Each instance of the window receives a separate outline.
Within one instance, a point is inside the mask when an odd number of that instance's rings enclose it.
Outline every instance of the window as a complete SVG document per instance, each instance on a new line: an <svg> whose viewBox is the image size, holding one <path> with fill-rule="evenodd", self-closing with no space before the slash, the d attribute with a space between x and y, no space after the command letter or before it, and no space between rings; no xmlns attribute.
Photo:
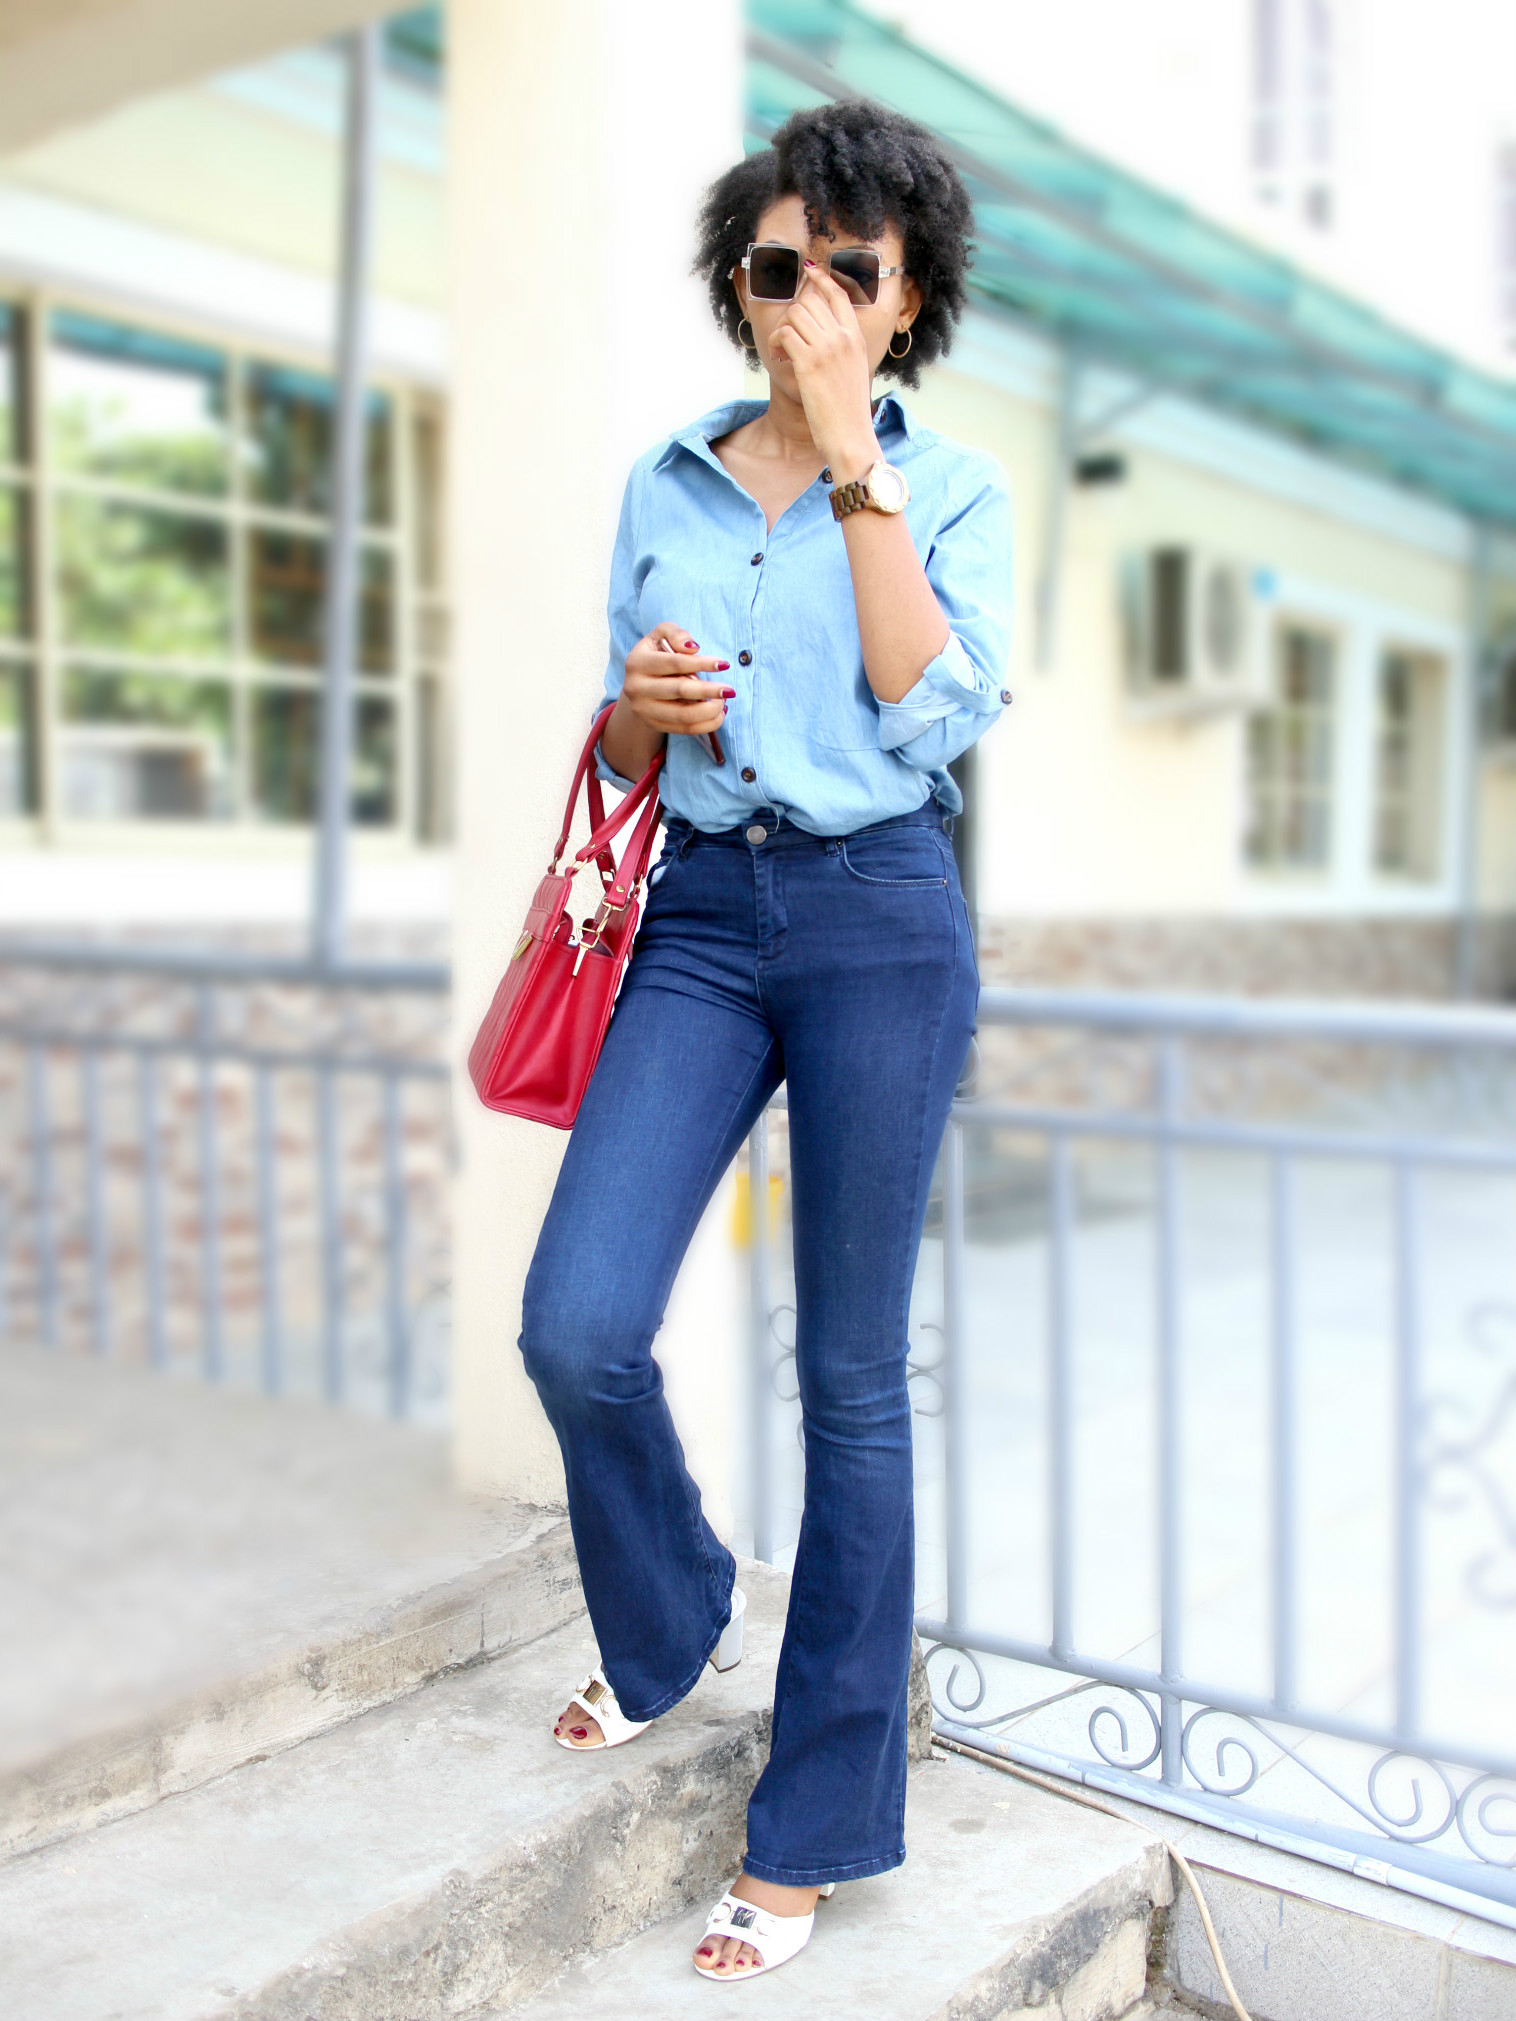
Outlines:
<svg viewBox="0 0 1516 2021"><path fill-rule="evenodd" d="M329 377L289 360L256 355L36 297L0 304L0 820L43 811L73 821L309 822L317 797L334 390ZM360 647L354 704L353 820L440 836L446 797L439 726L446 718L441 503L443 420L438 405L403 387L372 387L368 395ZM47 774L38 775L38 708L53 730Z"/></svg>
<svg viewBox="0 0 1516 2021"><path fill-rule="evenodd" d="M1247 820L1244 851L1249 864L1266 871L1325 870L1330 856L1336 696L1336 642L1330 634L1285 622L1276 633L1278 699L1274 706L1249 718L1247 744Z"/></svg>
<svg viewBox="0 0 1516 2021"><path fill-rule="evenodd" d="M35 633L32 587L33 555L30 538L32 492L27 481L24 401L26 324L18 310L0 300L0 822L26 816L35 809L37 791Z"/></svg>
<svg viewBox="0 0 1516 2021"><path fill-rule="evenodd" d="M1516 747L1516 638L1508 637L1495 648L1493 674L1486 691L1485 716L1487 741L1508 747Z"/></svg>
<svg viewBox="0 0 1516 2021"><path fill-rule="evenodd" d="M1441 786L1446 684L1443 662L1429 655L1392 649L1384 654L1378 671L1374 864L1382 874L1417 880L1432 880L1439 875L1442 816Z"/></svg>
<svg viewBox="0 0 1516 2021"><path fill-rule="evenodd" d="M1255 195L1262 201L1322 230L1332 225L1334 210L1335 102L1337 57L1333 0L1253 0L1253 101L1252 172Z"/></svg>

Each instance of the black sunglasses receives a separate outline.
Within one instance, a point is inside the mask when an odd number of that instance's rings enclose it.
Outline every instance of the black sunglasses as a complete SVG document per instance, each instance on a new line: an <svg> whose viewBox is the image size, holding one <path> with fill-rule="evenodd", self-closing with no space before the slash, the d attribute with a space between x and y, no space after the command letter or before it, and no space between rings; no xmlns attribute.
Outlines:
<svg viewBox="0 0 1516 2021"><path fill-rule="evenodd" d="M749 295L755 300L787 302L795 298L802 278L803 256L796 248L779 243L750 244L741 264L748 277ZM844 247L833 251L825 265L856 307L877 303L880 279L905 274L904 265L882 266L878 252L866 247Z"/></svg>

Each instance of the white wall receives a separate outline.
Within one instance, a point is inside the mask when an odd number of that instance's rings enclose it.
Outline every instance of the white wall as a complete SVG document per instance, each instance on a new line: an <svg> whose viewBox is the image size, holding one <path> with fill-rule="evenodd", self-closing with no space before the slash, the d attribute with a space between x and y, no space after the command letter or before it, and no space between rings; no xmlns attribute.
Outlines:
<svg viewBox="0 0 1516 2021"><path fill-rule="evenodd" d="M628 466L653 441L735 389L739 369L688 272L695 211L707 181L740 156L741 19L737 0L650 0L634 9L614 0L456 0L450 11L449 105L455 649L459 754L455 932L457 1056L461 1059L504 969L560 817L563 793L601 685L605 654L604 600L614 524ZM461 1166L455 1226L454 1355L458 1465L465 1481L548 1502L562 1493L558 1453L516 1354L522 1284L563 1148L558 1132L485 1113L461 1078L458 1101Z"/></svg>

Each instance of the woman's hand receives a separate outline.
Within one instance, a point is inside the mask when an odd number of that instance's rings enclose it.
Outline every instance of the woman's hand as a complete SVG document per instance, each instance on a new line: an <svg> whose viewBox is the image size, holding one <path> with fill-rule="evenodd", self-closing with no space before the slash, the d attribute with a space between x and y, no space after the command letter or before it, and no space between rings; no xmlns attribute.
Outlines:
<svg viewBox="0 0 1516 2021"><path fill-rule="evenodd" d="M699 735L718 729L726 715L726 702L736 691L698 675L728 671L727 659L700 655L697 643L684 627L665 622L654 627L627 655L623 691L600 742L606 762L625 778L638 778L669 735Z"/></svg>
<svg viewBox="0 0 1516 2021"><path fill-rule="evenodd" d="M802 286L775 328L772 349L792 362L813 440L840 483L856 480L882 456L872 422L870 362L858 318L845 291L823 268L807 260Z"/></svg>

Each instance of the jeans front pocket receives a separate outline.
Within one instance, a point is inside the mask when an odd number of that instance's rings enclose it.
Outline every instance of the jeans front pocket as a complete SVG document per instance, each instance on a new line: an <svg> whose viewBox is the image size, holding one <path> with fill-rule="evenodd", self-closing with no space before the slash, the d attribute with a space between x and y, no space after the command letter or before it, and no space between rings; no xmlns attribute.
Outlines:
<svg viewBox="0 0 1516 2021"><path fill-rule="evenodd" d="M944 888L948 882L949 859L946 844L938 832L920 823L857 833L842 840L840 847L842 863L851 877L868 886L902 889Z"/></svg>

